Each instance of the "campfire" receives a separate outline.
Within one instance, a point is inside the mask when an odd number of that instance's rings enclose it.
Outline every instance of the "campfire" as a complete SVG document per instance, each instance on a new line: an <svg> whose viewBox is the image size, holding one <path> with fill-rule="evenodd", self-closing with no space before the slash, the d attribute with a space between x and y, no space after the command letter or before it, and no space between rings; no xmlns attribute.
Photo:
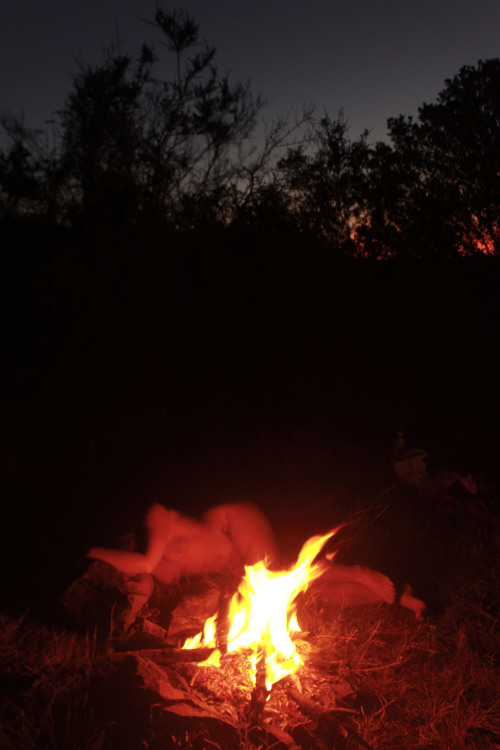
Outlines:
<svg viewBox="0 0 500 750"><path fill-rule="evenodd" d="M183 649L206 647L215 649L209 657L199 665L219 666L225 653L241 652L248 655L250 677L255 687L270 691L273 684L295 672L303 662L293 642L293 634L301 631L296 616L296 598L324 571L324 561L315 561L327 541L335 534L335 529L324 535L312 537L303 545L295 565L286 571L271 571L263 561L245 568L245 575L231 601L227 613L227 635L221 644L217 637L217 614L207 619L203 631L185 641Z"/></svg>
<svg viewBox="0 0 500 750"><path fill-rule="evenodd" d="M392 582L384 575L365 567L330 564L335 553L327 554L326 545L334 536L338 546L340 526L323 535L313 536L304 543L294 564L285 569L273 569L269 559L246 566L240 579L236 570L226 573L215 568L212 575L202 575L177 591L157 585L154 597L125 638L119 633L108 642L113 650L113 659L133 670L152 694L160 697L153 720L155 734L174 738L187 731L191 737L208 737L221 748L234 747L244 737L256 746L277 748L315 747L316 739L332 747L344 747L346 742L367 748L371 747L360 734L354 718L360 710L383 710L383 704L370 705L370 698L357 691L350 678L350 657L346 659L337 643L346 592L361 592L359 602L372 595L375 601L391 603ZM379 626L378 622L368 637L362 638L359 654L364 654ZM338 606L335 625L328 607L333 600ZM330 592L337 586L343 598L335 599ZM321 577L320 587L313 585Z"/></svg>
<svg viewBox="0 0 500 750"><path fill-rule="evenodd" d="M235 593L226 595L221 591L217 612L206 619L203 628L195 635L184 640L181 647L161 647L135 652L137 667L147 686L153 689L169 703L163 710L170 732L176 726L175 719L192 722L189 726L202 733L209 731L222 748L233 746L239 736L238 716L247 728L249 738L258 746L288 749L299 747L287 732L264 718L268 711L275 712L278 704L289 716L294 704L299 712L317 725L319 734L341 744L349 737L357 746L371 748L356 730L351 718L356 709L336 704L339 686L325 690L325 675L313 653L309 653L297 616L299 597L323 573L334 553L319 555L338 529L324 535L311 537L303 546L294 565L285 570L272 571L264 561L247 567ZM314 738L298 718L295 732L308 747ZM315 690L313 673L317 674L323 685L321 699ZM203 700L192 690L195 684L205 692L208 700ZM217 696L214 702L207 697L211 694ZM204 666L213 668L205 673ZM302 675L299 670L307 665Z"/></svg>

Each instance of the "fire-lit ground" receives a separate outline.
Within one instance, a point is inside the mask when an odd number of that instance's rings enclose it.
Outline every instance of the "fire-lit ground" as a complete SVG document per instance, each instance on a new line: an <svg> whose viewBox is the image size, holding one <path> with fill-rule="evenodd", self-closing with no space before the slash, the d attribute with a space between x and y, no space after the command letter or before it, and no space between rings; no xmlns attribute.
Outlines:
<svg viewBox="0 0 500 750"><path fill-rule="evenodd" d="M329 268L276 294L283 285L281 268L265 294L242 283L243 299L226 283L179 292L179 309L164 308L164 287L145 314L145 294L134 309L127 296L119 308L103 303L89 328L89 308L76 299L66 319L56 304L37 327L27 300L19 297L23 315L14 315L3 408L2 447L3 606L18 617L27 612L51 622L61 616L57 605L64 588L86 567L85 552L93 543L113 544L118 536L135 528L148 504L156 500L194 515L218 503L243 499L259 504L273 522L284 558L292 564L305 540L363 512L353 534L344 538L338 560L378 568L399 583L410 580L416 592L428 602L431 619L416 628L412 618L387 625L388 608L364 610L359 624L353 611L341 618L345 665L357 689L379 694L373 743L385 747L481 747L492 743L492 670L496 664L497 596L493 571L498 569L494 516L498 509L498 369L494 359L498 341L497 284L494 269L435 264L419 267ZM472 475L486 482L485 508L469 497L446 500L398 483L391 459L395 434L403 428L410 447L427 449L432 474L442 469ZM60 662L53 656L31 672L51 679L67 720L67 705L56 681ZM318 637L340 651L335 616L323 622ZM269 717L285 716L282 704L274 704L281 688L278 682L268 705ZM135 713L121 708L103 723L122 721ZM118 677L106 694L126 700ZM47 709L47 681L33 703ZM321 692L322 677L316 674L307 689ZM82 702L80 720L71 722L76 728L89 723ZM399 642L411 658L398 662ZM34 739L51 731L32 726ZM337 653L331 652L326 662L336 665ZM16 626L3 632L15 638Z"/></svg>
<svg viewBox="0 0 500 750"><path fill-rule="evenodd" d="M88 480L80 473L82 504L65 508L61 501L69 486L52 485L59 496L60 514L54 514L55 499L47 502L38 536L31 534L30 547L11 579L23 604L17 612L31 611L25 624L59 621L58 636L39 628L29 641L19 618L3 627L9 675L21 670L27 693L10 703L9 714L17 723L28 699L32 725L23 730L38 738L72 731L62 717L78 710L72 724L81 739L84 726L98 736L103 726L114 727L114 746L135 747L146 738L151 747L174 748L172 737L187 737L185 748L201 748L205 737L229 750L245 736L251 749L246 718L254 689L245 652L225 656L219 668L157 663L167 676L161 675L164 696L154 690L149 696L153 705L171 705L168 712L151 706L130 661L101 662L109 656L87 639L69 648L79 638L65 620L63 631L57 602L64 585L85 567L83 540L94 544L97 532L111 540L134 521L132 506L156 499L180 498L180 508L193 513L242 494L263 507L274 525L284 557L292 564L305 540L350 518L358 521L341 540L339 561L369 565L390 575L399 584L408 580L429 605L430 618L418 624L411 613L383 605L352 610L306 611L301 622L304 633L294 640L303 665L296 675L304 697L327 716L333 705L345 709L324 724L297 703L294 685L278 680L258 714L276 733L255 738L255 746L271 747L281 729L304 748L324 737L328 747L342 746L341 718L373 748L433 747L439 750L467 747L493 748L498 737L495 674L498 596L493 571L498 569L498 541L492 521L496 493L488 490L486 518L475 503L430 496L397 480L391 458L392 442L369 450L347 441L327 442L311 436L287 437L273 433L232 446L220 442L201 456L174 465L167 479L152 470L147 484L137 466L113 459L121 471L110 472L110 454L85 455L89 473L100 476L97 493L88 505ZM85 675L83 693L61 690L58 676L66 659L65 674ZM47 695L56 695L50 721L46 716ZM123 513L116 529L118 498ZM25 664L40 681L27 677ZM108 466L107 472L98 470L97 461ZM105 504L109 493L114 500L111 507ZM156 466L149 455L146 466Z"/></svg>
<svg viewBox="0 0 500 750"><path fill-rule="evenodd" d="M255 686L249 668L249 653L244 650L223 656L219 665L201 667L178 654L190 652L161 648L156 640L116 642L75 633L74 629L42 625L31 613L17 619L1 616L0 641L2 687L5 695L2 711L3 741L15 740L15 747L55 746L177 750L255 748L382 748L389 750L412 748L495 750L500 736L500 687L496 668L498 592L493 571L498 569L498 544L490 524L463 509L442 508L431 512L434 531L449 564L440 590L441 610L420 624L408 612L385 604L351 609L321 609L313 599L301 613L302 633L293 638L302 663L292 682L288 677L275 683L262 703L254 705ZM400 490L397 499L400 504L424 498ZM197 615L204 617L198 602Z"/></svg>

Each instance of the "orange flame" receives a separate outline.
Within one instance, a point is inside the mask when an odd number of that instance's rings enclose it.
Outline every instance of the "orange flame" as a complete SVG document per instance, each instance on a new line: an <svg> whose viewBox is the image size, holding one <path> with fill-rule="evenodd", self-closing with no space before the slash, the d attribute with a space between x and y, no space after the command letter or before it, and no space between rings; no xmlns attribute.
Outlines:
<svg viewBox="0 0 500 750"><path fill-rule="evenodd" d="M295 565L288 570L275 572L268 570L264 562L245 567L245 575L230 603L229 614L228 652L232 653L239 649L250 650L251 679L255 685L256 665L259 658L266 658L266 686L269 691L273 683L296 671L302 662L289 633L301 631L296 618L295 597L324 572L324 563L314 561L326 542L336 533L335 529L326 534L310 538L303 546ZM215 647L215 615L206 621L203 632L185 641L183 648ZM202 665L220 666L220 653L217 649Z"/></svg>

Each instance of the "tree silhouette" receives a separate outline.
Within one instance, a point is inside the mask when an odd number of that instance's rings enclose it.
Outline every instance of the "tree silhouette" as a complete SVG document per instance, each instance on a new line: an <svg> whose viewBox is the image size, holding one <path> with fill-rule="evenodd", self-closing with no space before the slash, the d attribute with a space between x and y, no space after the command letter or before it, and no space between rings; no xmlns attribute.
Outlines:
<svg viewBox="0 0 500 750"><path fill-rule="evenodd" d="M239 188L238 184L242 170L243 145L255 128L258 116L265 103L260 95L254 96L248 83L232 83L227 75L220 75L214 61L216 49L200 42L198 26L187 12L169 12L157 8L154 25L162 38L158 45L144 45L139 55L134 57L115 47L108 48L98 65L79 64L79 70L57 119L58 156L57 169L64 182L64 191L60 194L61 208L67 221L73 222L78 216L91 223L105 218L128 219L139 213L158 215L175 223L184 221L183 215L195 204L198 214L202 207L225 218ZM11 146L1 156L0 165L4 203L11 210L20 209L21 196L32 201L30 210L41 210L34 204L36 181L32 180L34 172L44 168L35 157L34 139L26 132L8 132L3 122ZM157 73L162 47L174 56L174 74L171 81L162 80Z"/></svg>
<svg viewBox="0 0 500 750"><path fill-rule="evenodd" d="M184 11L168 12L158 7L153 24L160 37L156 44L145 44L137 55L125 53L118 47L109 47L98 65L81 64L50 134L25 128L22 119L4 118L0 123L8 145L0 150L0 210L3 216L45 216L54 223L89 227L99 232L105 227L153 226L158 222L185 231L233 226L233 231L265 233L265 225L274 224L287 235L302 233L345 253L378 257L498 253L500 248L500 59L481 61L475 66L464 66L445 86L434 103L421 105L417 120L401 115L388 119L388 140L369 144L367 130L353 141L342 112L334 120L327 114L315 121L311 107L290 122L289 116L265 122L256 140L258 118L266 103L260 95L254 96L248 83L233 83L215 66L215 49L201 42L198 24ZM171 80L159 77L160 57L164 50L172 57Z"/></svg>
<svg viewBox="0 0 500 750"><path fill-rule="evenodd" d="M172 82L163 81L155 76L159 56L153 46L144 45L138 60L111 49L99 67L82 66L62 113L66 165L80 191L84 211L91 205L103 205L102 191L119 198L126 214L134 203L136 209L159 213L174 219L193 203L207 203L207 197L214 192L221 201L221 188L230 177L233 169L229 153L252 133L263 100L252 95L249 84L231 84L227 76L220 76L214 62L215 48L200 44L198 26L186 12L168 13L159 8L156 13L155 26L167 40L161 44L175 56L175 74Z"/></svg>
<svg viewBox="0 0 500 750"><path fill-rule="evenodd" d="M32 201L39 196L39 184L36 177L37 165L31 158L31 153L25 142L25 134L20 123L17 123L16 132L11 127L10 132L12 140L8 150L0 155L0 182L2 189L2 200L1 204L3 212L9 214L13 213L20 209L20 204L24 201ZM8 122L4 119L4 128L8 129Z"/></svg>
<svg viewBox="0 0 500 750"><path fill-rule="evenodd" d="M57 221L62 175L57 145L51 139L50 134L41 130L30 130L24 124L24 119L7 116L0 119L0 126L9 145L4 149L0 149L0 214L5 217L38 215L42 214L47 216L52 220Z"/></svg>
<svg viewBox="0 0 500 750"><path fill-rule="evenodd" d="M474 66L464 66L452 80L447 80L435 103L421 105L417 120L401 116L388 120L391 146L377 145L372 153L369 207L369 220L364 228L367 247L376 248L379 254L407 251L413 254L440 253L498 253L500 246L500 172L498 166L500 162L500 59L491 59Z"/></svg>
<svg viewBox="0 0 500 750"><path fill-rule="evenodd" d="M73 89L67 98L61 117L63 133L63 150L62 163L74 211L81 211L86 220L95 220L99 215L121 204L125 216L133 204L136 190L136 167L141 135L137 116L140 106L141 82L141 66L130 78L131 58L124 55L108 53L102 65L96 67L82 66L80 74L74 78Z"/></svg>
<svg viewBox="0 0 500 750"><path fill-rule="evenodd" d="M311 143L308 148L301 146L289 149L286 156L279 162L285 188L289 195L290 203L302 227L311 229L319 236L324 238L335 247L350 250L354 250L355 225L363 214L366 189L365 185L369 151L366 131L356 142L348 139L348 125L341 112L335 121L326 115L316 125Z"/></svg>
<svg viewBox="0 0 500 750"><path fill-rule="evenodd" d="M456 249L465 252L498 252L500 248L500 226L499 221L500 197L500 59L480 61L476 67L465 65L453 79L448 80L436 103L423 105L419 111L419 124L407 127L415 129L424 161L423 177L431 198L441 203L445 219L455 231Z"/></svg>
<svg viewBox="0 0 500 750"><path fill-rule="evenodd" d="M342 115L335 121L326 116L316 125L312 142L306 147L291 148L279 164L288 204L297 217L301 228L308 227L332 246L353 253L385 257L404 255L498 253L500 240L500 60L495 59L462 68L454 78L445 82L445 87L434 104L424 104L419 110L418 120L401 115L388 120L389 141L368 145L366 131L359 139L351 141Z"/></svg>

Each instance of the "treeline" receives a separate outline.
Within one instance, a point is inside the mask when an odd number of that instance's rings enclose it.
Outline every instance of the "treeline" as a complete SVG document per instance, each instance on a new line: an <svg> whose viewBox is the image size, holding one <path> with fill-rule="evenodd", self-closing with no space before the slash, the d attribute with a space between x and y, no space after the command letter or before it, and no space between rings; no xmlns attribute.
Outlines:
<svg viewBox="0 0 500 750"><path fill-rule="evenodd" d="M54 232L70 241L87 234L107 244L117 235L148 238L194 236L212 246L227 238L314 246L336 254L377 258L497 254L500 249L500 59L491 59L463 67L446 85L433 104L423 104L416 120L402 115L388 120L388 141L370 143L368 131L352 140L342 113L335 119L326 114L319 118L307 107L299 116L264 120L266 101L247 84L235 83L217 70L214 48L202 43L197 23L186 12L157 10L154 24L161 37L157 45L145 44L137 55L109 47L98 65L81 64L61 109L45 130L29 130L20 118L3 118L0 157L0 222L13 239L35 230ZM167 81L159 71L172 71Z"/></svg>

